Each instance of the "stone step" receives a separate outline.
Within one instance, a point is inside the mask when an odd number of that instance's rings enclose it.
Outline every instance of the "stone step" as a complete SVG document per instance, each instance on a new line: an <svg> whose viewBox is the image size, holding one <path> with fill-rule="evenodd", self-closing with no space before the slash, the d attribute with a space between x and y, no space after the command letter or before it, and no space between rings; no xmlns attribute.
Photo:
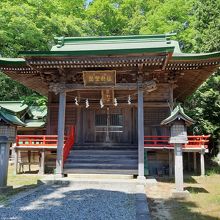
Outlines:
<svg viewBox="0 0 220 220"><path fill-rule="evenodd" d="M137 154L135 155L119 155L115 154L111 155L107 154L106 155L100 154L94 155L88 154L90 155L86 154L77 155L73 154L72 154L70 155L69 155L67 160L69 159L73 160L78 159L98 159L96 160L103 159L138 159L138 155Z"/></svg>
<svg viewBox="0 0 220 220"><path fill-rule="evenodd" d="M73 148L71 149L77 150L86 149L90 150L88 149L95 150L101 149L106 150L119 150L117 149L121 150L119 149L124 150L129 150L129 149L133 150L137 150L139 148L136 146L113 146L115 145L111 146L101 146L101 145L99 146L95 145L97 146L93 146L89 145L90 146L73 146Z"/></svg>
<svg viewBox="0 0 220 220"><path fill-rule="evenodd" d="M118 158L112 159L108 159L98 158L100 159L94 158L89 158L79 159L77 156L76 158L70 159L68 158L65 162L65 164L83 163L100 164L98 163L105 164L103 163L112 164L137 164L138 160L136 159Z"/></svg>
<svg viewBox="0 0 220 220"><path fill-rule="evenodd" d="M72 174L70 173L77 174L119 174L132 175L136 175L138 174L138 170L136 169L87 169L71 168L64 168L64 174Z"/></svg>
<svg viewBox="0 0 220 220"><path fill-rule="evenodd" d="M138 166L138 151L136 146L131 146L131 149L127 146L113 146L109 147L105 146L104 147L100 145L101 146L76 146L71 150L69 155L64 165L64 173L84 173L101 174L99 173L106 174L126 174L133 175L137 174Z"/></svg>
<svg viewBox="0 0 220 220"><path fill-rule="evenodd" d="M128 175L112 174L106 174L108 175L104 174L82 174L78 173L80 174L68 174L68 178L79 179L85 180L84 179L88 180L92 180L96 179L101 180L129 180L134 178L134 176L132 175Z"/></svg>
<svg viewBox="0 0 220 220"><path fill-rule="evenodd" d="M90 155L96 155L100 154L105 155L137 155L138 151L136 150L71 150L69 155L81 155L85 154Z"/></svg>
<svg viewBox="0 0 220 220"><path fill-rule="evenodd" d="M67 168L77 168L94 169L135 169L139 166L138 165L137 163L132 164L128 163L124 164L118 163L113 164L109 163L110 164L104 163L95 164L89 163L74 163L68 164L70 163L65 163L64 166L65 170Z"/></svg>

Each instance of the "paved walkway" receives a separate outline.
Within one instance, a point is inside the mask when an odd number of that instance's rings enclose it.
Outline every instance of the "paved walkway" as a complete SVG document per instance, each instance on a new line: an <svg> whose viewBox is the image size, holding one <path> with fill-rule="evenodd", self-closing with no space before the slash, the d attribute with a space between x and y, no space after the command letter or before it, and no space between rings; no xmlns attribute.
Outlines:
<svg viewBox="0 0 220 220"><path fill-rule="evenodd" d="M136 220L136 215L137 199L136 188L134 184L81 184L72 184L68 186L52 185L47 185L40 187L35 191L12 202L7 206L0 208L0 219L3 220L48 220L68 219L75 220Z"/></svg>

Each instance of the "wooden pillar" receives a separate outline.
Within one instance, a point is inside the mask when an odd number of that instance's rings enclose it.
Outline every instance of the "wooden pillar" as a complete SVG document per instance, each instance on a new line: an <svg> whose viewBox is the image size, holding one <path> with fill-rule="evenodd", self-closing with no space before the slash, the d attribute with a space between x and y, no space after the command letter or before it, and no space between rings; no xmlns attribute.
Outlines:
<svg viewBox="0 0 220 220"><path fill-rule="evenodd" d="M145 179L144 172L144 109L143 102L144 104L143 95L143 91L141 83L139 83L138 88L138 179Z"/></svg>
<svg viewBox="0 0 220 220"><path fill-rule="evenodd" d="M10 143L6 142L8 141L3 141L1 142L0 140L0 189L6 187L7 185L8 168L9 157L9 153Z"/></svg>
<svg viewBox="0 0 220 220"><path fill-rule="evenodd" d="M46 122L47 120L46 127L46 133L47 135L51 135L52 134L53 136L51 126L51 110L52 106L51 108L52 98L52 92L49 92L48 95L48 102L47 109L47 113Z"/></svg>
<svg viewBox="0 0 220 220"><path fill-rule="evenodd" d="M31 151L29 150L27 151L28 157L28 161L29 173L31 170Z"/></svg>
<svg viewBox="0 0 220 220"><path fill-rule="evenodd" d="M193 161L194 167L193 165L194 169L194 173L197 173L197 157L196 152L193 152Z"/></svg>
<svg viewBox="0 0 220 220"><path fill-rule="evenodd" d="M82 121L81 115L82 115L81 111L81 107L79 106L76 107L77 111L76 109L77 113L76 124L76 128L75 133L76 131L75 136L77 145L78 144L82 144L82 139L81 137L83 132L82 131L81 121Z"/></svg>
<svg viewBox="0 0 220 220"><path fill-rule="evenodd" d="M205 152L201 151L200 156L200 160L201 172L201 176L204 176L205 174L205 166L204 157L204 153Z"/></svg>
<svg viewBox="0 0 220 220"><path fill-rule="evenodd" d="M173 154L172 150L169 150L169 176L172 176L173 174Z"/></svg>
<svg viewBox="0 0 220 220"><path fill-rule="evenodd" d="M175 84L171 83L169 85L169 102L170 112L172 112L174 107L173 96L173 91L174 85Z"/></svg>
<svg viewBox="0 0 220 220"><path fill-rule="evenodd" d="M174 148L175 162L175 179L176 191L183 191L183 163L182 152L182 148L181 144L175 144Z"/></svg>
<svg viewBox="0 0 220 220"><path fill-rule="evenodd" d="M65 121L65 117L66 99L66 92L63 92L63 91L59 93L59 104L58 121L58 138L57 151L56 168L56 174L62 176L63 176L63 153L64 137Z"/></svg>

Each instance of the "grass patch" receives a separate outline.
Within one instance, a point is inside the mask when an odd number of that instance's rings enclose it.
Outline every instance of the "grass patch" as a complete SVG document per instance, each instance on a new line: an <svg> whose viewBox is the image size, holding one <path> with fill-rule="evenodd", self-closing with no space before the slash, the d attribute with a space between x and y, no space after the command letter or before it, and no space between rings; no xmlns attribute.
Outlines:
<svg viewBox="0 0 220 220"><path fill-rule="evenodd" d="M178 199L172 198L171 192L175 188L175 184L171 181L159 181L157 185L151 186L146 186L146 191L150 208L152 220L162 220L166 219L175 220L211 220L220 220L220 175L216 174L214 175L201 177L202 176L192 176L193 181L191 181L191 178L187 178L188 182L184 182L184 188L190 192L190 196L185 199Z"/></svg>
<svg viewBox="0 0 220 220"><path fill-rule="evenodd" d="M213 175L220 174L220 166L212 166L208 168L206 172L206 175L210 176Z"/></svg>
<svg viewBox="0 0 220 220"><path fill-rule="evenodd" d="M220 184L219 186L220 180L220 175L211 175L213 176L199 177L195 177L195 178L198 183L196 187L191 184L186 184L189 185L185 188L190 192L190 197L184 200L171 200L167 203L170 203L171 207L173 207L175 202L176 209L171 209L171 212L173 219L183 219L202 220L204 219L209 220L220 219Z"/></svg>
<svg viewBox="0 0 220 220"><path fill-rule="evenodd" d="M8 199L12 196L18 193L34 188L37 186L37 182L41 177L36 174L37 175L31 174L24 174L14 175L13 172L13 166L9 166L8 173L8 180L7 184L8 186L12 186L13 188L6 191L0 194L0 203L3 204L7 203Z"/></svg>

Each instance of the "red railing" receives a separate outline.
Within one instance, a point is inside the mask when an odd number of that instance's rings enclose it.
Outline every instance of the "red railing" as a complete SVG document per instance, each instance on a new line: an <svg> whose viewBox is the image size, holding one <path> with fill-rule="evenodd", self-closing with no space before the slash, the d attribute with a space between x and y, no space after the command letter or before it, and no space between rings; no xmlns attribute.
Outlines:
<svg viewBox="0 0 220 220"><path fill-rule="evenodd" d="M182 146L185 148L208 148L209 139L210 135L204 135L198 136L199 135L195 136L188 136L188 143Z"/></svg>
<svg viewBox="0 0 220 220"><path fill-rule="evenodd" d="M17 135L16 140L16 146L49 146L57 146L57 135Z"/></svg>
<svg viewBox="0 0 220 220"><path fill-rule="evenodd" d="M144 146L145 148L156 149L173 149L174 147L174 145L169 143L169 136L144 136ZM188 143L183 145L183 148L186 149L191 149L204 148L208 148L208 144L210 135L205 135L199 136L195 135L197 136L188 136Z"/></svg>
<svg viewBox="0 0 220 220"><path fill-rule="evenodd" d="M173 145L169 144L169 138L171 137L167 136L144 136L144 146L147 148L173 148Z"/></svg>
<svg viewBox="0 0 220 220"><path fill-rule="evenodd" d="M70 151L72 148L74 144L75 134L75 129L73 125L70 129L70 131L65 144L63 150L63 162L65 162L65 160L66 160L68 156Z"/></svg>

